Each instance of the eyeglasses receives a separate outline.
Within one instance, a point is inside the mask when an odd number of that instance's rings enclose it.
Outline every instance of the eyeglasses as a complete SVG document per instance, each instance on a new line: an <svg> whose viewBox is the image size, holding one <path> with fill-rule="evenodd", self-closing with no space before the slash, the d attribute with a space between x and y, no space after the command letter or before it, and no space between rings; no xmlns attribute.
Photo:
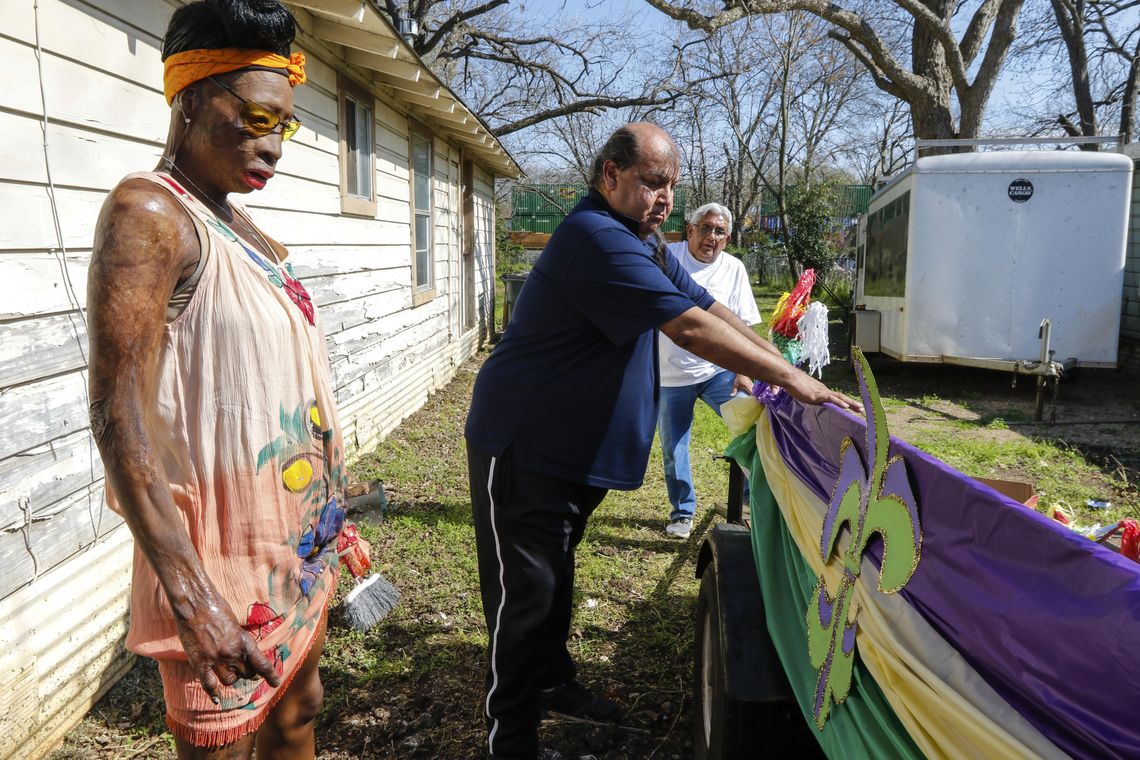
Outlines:
<svg viewBox="0 0 1140 760"><path fill-rule="evenodd" d="M211 81L230 94L242 101L240 116L245 130L254 136L259 138L278 131L279 126L283 140L289 140L298 130L301 125L300 121L296 119L285 121L264 106L240 96L220 80L213 77L208 77Z"/></svg>
<svg viewBox="0 0 1140 760"><path fill-rule="evenodd" d="M714 238L718 240L727 238L729 234L728 230L720 227L716 227L706 224L701 224L696 229L701 237L707 236L711 234Z"/></svg>

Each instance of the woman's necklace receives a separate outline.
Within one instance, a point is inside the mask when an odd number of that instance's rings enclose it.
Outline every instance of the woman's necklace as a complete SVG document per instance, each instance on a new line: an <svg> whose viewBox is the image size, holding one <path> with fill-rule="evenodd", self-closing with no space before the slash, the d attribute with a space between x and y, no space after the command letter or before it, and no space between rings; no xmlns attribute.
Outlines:
<svg viewBox="0 0 1140 760"><path fill-rule="evenodd" d="M282 264L276 250L265 236L247 219L239 213L233 206L228 204L228 209L215 202L210 197L179 169L178 172L183 180L200 194L193 197L214 207L220 214L212 212L213 222L227 238L231 238L241 246L249 257L265 272L270 283L282 289L301 312L311 327L316 325L314 306L310 295L295 275L290 264ZM226 218L231 222L241 216L243 225L259 239L272 265L268 262L234 232L222 219ZM178 186L173 177L176 166L173 159L163 155L163 161L170 169L171 183ZM185 189L179 188L180 193L186 193ZM209 213L209 207L203 206Z"/></svg>
<svg viewBox="0 0 1140 760"><path fill-rule="evenodd" d="M185 174L180 168L176 166L173 160L164 156L164 162L173 170L177 170L181 180L187 183L200 194L194 197L204 201L218 211L214 212L215 220L220 224L228 222L228 226L232 226L234 221L239 218L246 230L254 234L262 247L263 251L278 267L281 262L276 250L261 232L230 205L223 207L212 199Z"/></svg>

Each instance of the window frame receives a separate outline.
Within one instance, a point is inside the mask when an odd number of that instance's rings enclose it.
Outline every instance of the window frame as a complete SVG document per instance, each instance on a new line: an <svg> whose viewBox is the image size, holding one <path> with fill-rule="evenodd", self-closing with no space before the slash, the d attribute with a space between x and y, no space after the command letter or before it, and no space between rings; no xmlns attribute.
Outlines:
<svg viewBox="0 0 1140 760"><path fill-rule="evenodd" d="M434 226L435 214L434 191L435 157L435 136L427 126L409 119L408 156L408 164L411 272L412 298L414 307L434 299L437 293L435 277L435 235ZM418 285L416 220L423 212L416 207L415 189L414 146L417 136L426 142L428 147L429 166L428 177L428 208L426 214L428 222L428 282L424 285Z"/></svg>
<svg viewBox="0 0 1140 760"><path fill-rule="evenodd" d="M376 123L377 117L376 98L368 89L342 73L338 73L337 85L341 212L345 214L375 218L377 214L376 141ZM371 115L369 130L370 134L369 157L370 197L363 197L350 192L348 185L348 177L350 156L347 141L347 102L349 97L358 104L367 107Z"/></svg>

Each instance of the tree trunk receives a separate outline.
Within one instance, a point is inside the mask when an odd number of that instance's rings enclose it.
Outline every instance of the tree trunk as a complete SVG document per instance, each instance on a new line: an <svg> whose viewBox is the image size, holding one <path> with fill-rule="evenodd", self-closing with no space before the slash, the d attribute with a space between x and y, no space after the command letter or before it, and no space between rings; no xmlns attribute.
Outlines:
<svg viewBox="0 0 1140 760"><path fill-rule="evenodd" d="M799 280L800 274L797 263L793 257L791 247L789 241L791 233L788 212L786 202L786 193L785 188L781 187L777 200L778 212L781 229L784 235L783 245L793 283Z"/></svg>
<svg viewBox="0 0 1140 760"><path fill-rule="evenodd" d="M1137 49L1130 66L1127 80L1125 85L1121 110L1120 131L1122 138L1122 144L1127 144L1135 140L1134 127L1137 100L1140 96L1140 43L1138 43Z"/></svg>
<svg viewBox="0 0 1140 760"><path fill-rule="evenodd" d="M943 97L936 98L932 96L926 97L922 101L911 104L912 125L916 139L954 139L959 137L950 107L949 92L947 89ZM959 152L957 148L945 147L943 148L924 148L916 152L916 157L947 154Z"/></svg>
<svg viewBox="0 0 1140 760"><path fill-rule="evenodd" d="M1076 0L1072 6L1068 6L1060 0L1052 0L1052 5L1062 39L1066 48L1072 80L1072 88L1079 120L1075 136L1097 136L1097 125L1089 75L1087 50L1085 45L1084 0ZM1095 144L1081 144L1079 149L1096 152L1099 147ZM1067 120L1063 115L1059 120L1064 125Z"/></svg>
<svg viewBox="0 0 1140 760"><path fill-rule="evenodd" d="M961 137L952 112L953 81L943 48L938 40L924 24L915 22L913 26L911 50L913 71L927 81L929 87L911 103L912 125L916 139L953 139ZM950 19L956 4L947 0L924 0L923 4L942 19ZM925 148L916 152L916 157L961 152L958 148L947 147L943 148Z"/></svg>

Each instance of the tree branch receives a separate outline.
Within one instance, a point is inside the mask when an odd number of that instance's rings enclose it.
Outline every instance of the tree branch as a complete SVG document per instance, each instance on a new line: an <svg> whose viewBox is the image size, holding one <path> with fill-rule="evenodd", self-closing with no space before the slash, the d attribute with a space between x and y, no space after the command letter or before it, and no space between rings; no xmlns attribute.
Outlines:
<svg viewBox="0 0 1140 760"><path fill-rule="evenodd" d="M867 70L871 75L877 87L887 93L904 100L908 98L908 93L889 78L885 72L879 68L866 51L855 42L848 34L834 30L829 32L828 36L842 43Z"/></svg>
<svg viewBox="0 0 1140 760"><path fill-rule="evenodd" d="M432 32L431 36L415 47L418 55L425 56L435 49L444 38L457 26L473 18L481 15L509 2L509 0L489 0L483 4L467 10L455 13Z"/></svg>
<svg viewBox="0 0 1140 760"><path fill-rule="evenodd" d="M961 49L947 21L941 18L926 6L916 0L894 0L895 3L905 10L929 31L939 43L944 53L955 88L961 97L969 86L966 68ZM985 2L978 12L979 14L985 7Z"/></svg>
<svg viewBox="0 0 1140 760"><path fill-rule="evenodd" d="M748 9L742 4L729 0L725 0L725 10L718 13L714 16L709 17L690 9L677 6L663 0L644 0L650 5L675 20L682 21L692 29L706 32L710 34L741 19L750 14Z"/></svg>
<svg viewBox="0 0 1140 760"><path fill-rule="evenodd" d="M980 128L983 112L1004 62L1010 46L1016 36L1017 21L1024 0L1000 0L1000 5L989 43L973 83L964 95L958 95L961 108L960 133L963 137L974 137Z"/></svg>
<svg viewBox="0 0 1140 760"><path fill-rule="evenodd" d="M645 96L624 98L602 96L578 100L540 111L506 124L491 129L493 136L500 137L551 119L600 108L611 109L638 106L653 106L662 105L675 101L682 93L676 92L667 95Z"/></svg>
<svg viewBox="0 0 1140 760"><path fill-rule="evenodd" d="M970 22L959 46L960 52L966 66L970 66L978 53L989 31L997 12L998 0L985 0L975 13Z"/></svg>

